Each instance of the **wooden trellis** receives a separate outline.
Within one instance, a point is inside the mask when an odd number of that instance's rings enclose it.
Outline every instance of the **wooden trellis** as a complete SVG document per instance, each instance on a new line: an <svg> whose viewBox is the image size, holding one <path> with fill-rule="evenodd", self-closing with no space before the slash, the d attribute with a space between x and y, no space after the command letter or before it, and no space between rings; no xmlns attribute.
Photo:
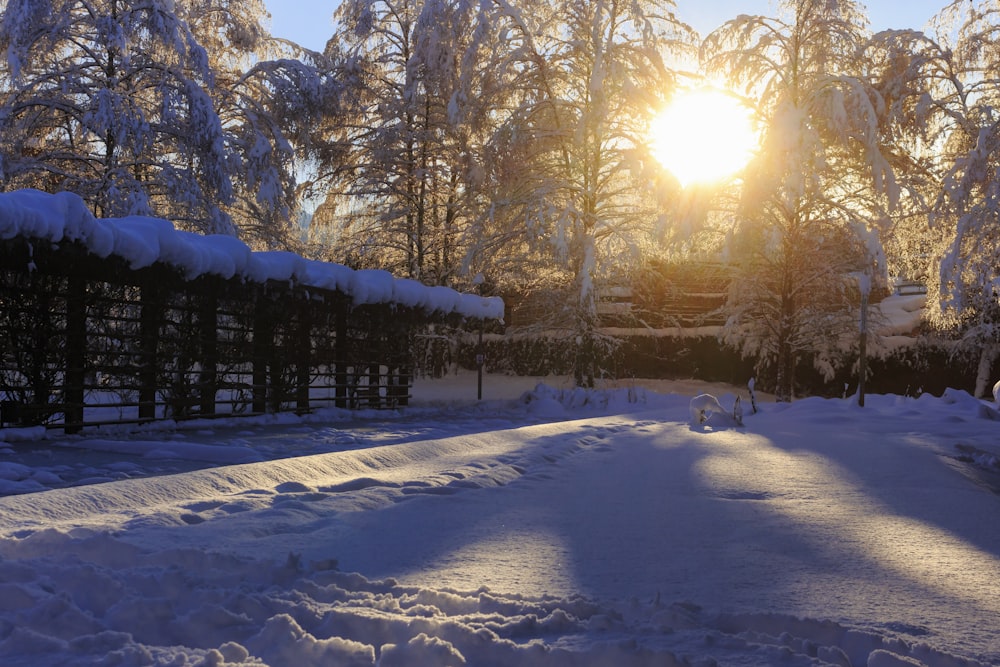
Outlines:
<svg viewBox="0 0 1000 667"><path fill-rule="evenodd" d="M411 388L410 335L414 327L431 320L426 312L394 304L353 305L349 297L338 291L274 281L261 283L207 274L187 281L176 268L160 262L134 271L121 257L98 258L76 242L55 243L18 237L0 243L0 426L48 425L71 432L93 425L263 414L285 411L308 412L319 407L382 408L407 405Z"/></svg>

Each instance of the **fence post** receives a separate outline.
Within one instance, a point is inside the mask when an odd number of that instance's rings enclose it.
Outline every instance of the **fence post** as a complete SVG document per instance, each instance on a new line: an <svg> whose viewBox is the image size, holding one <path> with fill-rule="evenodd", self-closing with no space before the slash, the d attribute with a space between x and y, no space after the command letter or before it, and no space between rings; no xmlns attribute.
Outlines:
<svg viewBox="0 0 1000 667"><path fill-rule="evenodd" d="M153 420L156 416L157 370L157 355L162 303L162 295L154 281L147 281L140 285L139 378L138 418L142 421Z"/></svg>
<svg viewBox="0 0 1000 667"><path fill-rule="evenodd" d="M348 331L348 304L342 300L336 303L334 352L336 396L335 405L339 408L348 408L348 376L347 371L349 350Z"/></svg>
<svg viewBox="0 0 1000 667"><path fill-rule="evenodd" d="M297 410L301 413L309 412L310 407L310 398L312 343L312 322L310 302L306 300L299 305L296 338L296 404Z"/></svg>
<svg viewBox="0 0 1000 667"><path fill-rule="evenodd" d="M381 390L383 377L381 371L384 354L383 336L385 331L390 325L390 315L386 309L379 308L369 320L366 335L364 356L369 359L368 373L367 399L369 408L378 408L382 406Z"/></svg>
<svg viewBox="0 0 1000 667"><path fill-rule="evenodd" d="M398 364L396 370L396 390L395 403L401 407L408 406L411 381L413 351L413 333L414 327L411 312L403 324L397 338L393 343L394 357L393 363Z"/></svg>
<svg viewBox="0 0 1000 667"><path fill-rule="evenodd" d="M64 432L69 433L76 433L80 431L84 420L85 376L87 341L86 312L86 281L82 276L69 275L67 279L66 308L66 363L64 395Z"/></svg>
<svg viewBox="0 0 1000 667"><path fill-rule="evenodd" d="M269 377L268 368L270 357L270 350L273 346L274 330L265 288L260 288L255 305L253 326L252 357L253 370L252 375L252 409L254 413L263 413L267 411L267 400L269 392Z"/></svg>
<svg viewBox="0 0 1000 667"><path fill-rule="evenodd" d="M199 377L200 411L205 415L215 415L216 407L218 352L218 281L213 281L206 284L202 297L199 315L199 330L201 341L201 369Z"/></svg>
<svg viewBox="0 0 1000 667"><path fill-rule="evenodd" d="M401 407L406 407L409 403L409 394L411 381L410 368L405 362L397 368L396 404Z"/></svg>

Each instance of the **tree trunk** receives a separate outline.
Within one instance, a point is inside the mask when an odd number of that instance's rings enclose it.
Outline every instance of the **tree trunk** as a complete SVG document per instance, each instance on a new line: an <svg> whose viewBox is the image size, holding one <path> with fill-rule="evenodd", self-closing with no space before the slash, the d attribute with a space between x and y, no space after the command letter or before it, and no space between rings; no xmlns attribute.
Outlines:
<svg viewBox="0 0 1000 667"><path fill-rule="evenodd" d="M993 363L1000 352L1000 347L994 343L987 343L982 349L978 366L974 395L977 397L982 397L987 394L988 389L992 389L992 371Z"/></svg>
<svg viewBox="0 0 1000 667"><path fill-rule="evenodd" d="M596 371L595 346L598 323L596 308L596 298L593 279L595 254L595 241L587 225L577 220L576 238L573 247L577 255L572 258L576 269L576 277L577 299L575 317L576 352L574 367L574 379L577 387L594 388Z"/></svg>
<svg viewBox="0 0 1000 667"><path fill-rule="evenodd" d="M795 354L792 342L794 331L793 322L795 310L794 300L787 291L781 298L781 317L777 345L777 373L775 394L777 402L788 402L792 401L794 382Z"/></svg>
<svg viewBox="0 0 1000 667"><path fill-rule="evenodd" d="M579 327L576 339L576 353L574 367L574 382L577 387L591 388L595 386L596 363L595 354L595 335L592 327L584 325Z"/></svg>

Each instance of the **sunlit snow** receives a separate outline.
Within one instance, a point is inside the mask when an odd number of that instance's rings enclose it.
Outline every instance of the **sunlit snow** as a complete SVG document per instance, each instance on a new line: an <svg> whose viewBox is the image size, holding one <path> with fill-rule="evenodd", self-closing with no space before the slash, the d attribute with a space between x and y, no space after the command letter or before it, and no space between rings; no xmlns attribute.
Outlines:
<svg viewBox="0 0 1000 667"><path fill-rule="evenodd" d="M204 274L255 281L291 281L304 286L340 291L349 296L354 304L394 303L444 314L456 314L471 318L503 319L503 303L501 298L464 294L442 287L426 287L405 279L397 279L387 272L374 270L356 271L339 264L315 261L284 251L253 251L238 239L224 235L200 235L176 230L170 221L138 216L96 219L79 196L68 192L53 194L33 190L0 193L0 240L22 237L32 240L50 242L73 241L81 244L98 257L118 256L127 261L132 269L141 269L158 262L173 266L190 280Z"/></svg>
<svg viewBox="0 0 1000 667"><path fill-rule="evenodd" d="M560 389L560 379L486 377L484 402L469 400L474 374L417 382L414 405L399 413L344 412L193 424L183 430L149 429L137 434L105 432L13 442L36 433L0 432L0 479L8 496L0 500L0 664L9 665L655 665L971 665L1000 663L1000 457L995 406L956 390L939 397L869 396L863 409L853 399L806 399L783 405L758 396L761 412L751 414L746 390L695 383L638 382L594 391ZM743 428L716 419L691 424L690 397L709 392L729 407L740 392L747 407Z"/></svg>

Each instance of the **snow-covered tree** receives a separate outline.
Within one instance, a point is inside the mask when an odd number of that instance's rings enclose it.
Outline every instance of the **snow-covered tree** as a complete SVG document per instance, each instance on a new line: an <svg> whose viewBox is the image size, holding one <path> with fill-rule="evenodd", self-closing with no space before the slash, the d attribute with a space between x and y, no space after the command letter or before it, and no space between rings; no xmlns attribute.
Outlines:
<svg viewBox="0 0 1000 667"><path fill-rule="evenodd" d="M6 88L0 115L0 139L4 147L1 175L7 188L28 186L75 191L91 203L97 215L162 214L204 231L233 233L232 223L222 207L234 200L224 132L208 90L213 81L205 50L174 10L173 2L122 0L84 2L77 0L11 0L0 17L0 46L6 54Z"/></svg>
<svg viewBox="0 0 1000 667"><path fill-rule="evenodd" d="M856 282L848 277L855 272L877 277L884 265L878 236L879 210L895 205L899 192L880 126L880 98L860 74L859 55L867 37L862 4L848 0L786 0L778 4L783 17L740 16L707 37L703 45L704 62L710 73L723 76L753 99L765 129L761 150L745 174L741 211L729 250L740 271L730 298L731 316L725 331L728 340L772 370L777 398L787 401L793 395L795 367L799 358L834 350L844 335L857 331L858 303Z"/></svg>
<svg viewBox="0 0 1000 667"><path fill-rule="evenodd" d="M507 80L506 95L491 113L500 121L491 143L506 170L493 172L491 196L497 207L503 206L507 224L513 223L533 237L548 241L571 286L567 305L574 321L572 335L577 344L576 383L591 386L598 370L595 363L597 338L596 283L615 264L628 264L637 234L647 234L657 218L642 173L648 119L672 86L676 75L668 59L691 44L693 32L676 18L671 0L632 2L574 0L564 3L539 2L518 6L497 0L482 19L504 37L507 47L496 51L489 67Z"/></svg>
<svg viewBox="0 0 1000 667"><path fill-rule="evenodd" d="M941 82L956 80L951 51L917 30L888 30L874 35L865 46L861 60L865 78L870 81L879 99L880 130L885 142L895 147L889 157L901 191L898 206L889 216L890 226L883 236L890 275L911 279L927 280L931 272L930 259L940 246L940 226L933 228L928 225L930 211L941 192L943 168L940 140L945 137L930 119L938 114L932 90L941 88ZM958 98L951 101L963 106Z"/></svg>
<svg viewBox="0 0 1000 667"><path fill-rule="evenodd" d="M349 77L342 78L343 70L340 64L321 54L304 52L285 54L279 52L277 57L257 61L229 81L219 92L219 112L230 144L239 157L242 176L237 183L236 197L229 210L243 235L267 247L288 245L303 232L297 226L304 179L303 166L323 156L341 156L336 147L326 144L324 128L340 116L346 94L353 84Z"/></svg>
<svg viewBox="0 0 1000 667"><path fill-rule="evenodd" d="M308 53L289 45L278 45L269 36L264 25L268 16L262 0L183 0L175 5L179 17L184 19L198 43L205 49L212 78L208 89L224 132L225 148L231 155L230 162L234 170L232 201L224 207L242 237L258 247L285 247L297 231L291 226L298 205L296 161L294 136L299 134L298 126L317 121L316 107L323 101L322 71Z"/></svg>
<svg viewBox="0 0 1000 667"><path fill-rule="evenodd" d="M567 272L556 263L549 230L532 194L540 176L531 167L536 146L523 122L525 108L538 101L537 71L547 65L534 40L552 9L543 2L521 0L514 5L504 2L481 2L472 16L468 40L464 44L455 87L448 110L463 153L465 196L463 200L469 221L462 239L462 266L471 275L488 275L490 288L512 295L528 295L554 302L547 312L558 311L565 301L554 294L570 282ZM530 24L523 19L524 14L533 18Z"/></svg>
<svg viewBox="0 0 1000 667"><path fill-rule="evenodd" d="M0 9L0 47L5 55L0 91L0 180L6 188L33 187L48 190L71 190L84 196L98 216L149 214L170 219L183 228L204 232L239 234L261 245L281 244L293 200L295 176L284 119L274 114L291 110L289 91L302 82L305 68L263 62L265 10L259 0L9 0ZM264 220L267 232L256 227Z"/></svg>
<svg viewBox="0 0 1000 667"><path fill-rule="evenodd" d="M462 255L459 241L468 210L462 201L469 191L464 186L468 164L461 136L452 120L452 102L472 8L464 3L367 0L342 2L335 15L340 27L327 48L358 66L363 85L339 128L334 128L332 142L346 148L346 154L325 163L318 179L329 193L313 219L311 235L332 245L331 254L360 266L379 266L432 283L452 283Z"/></svg>
<svg viewBox="0 0 1000 667"><path fill-rule="evenodd" d="M922 157L929 183L927 199L931 214L929 227L914 227L907 236L922 245L918 255L926 266L931 296L928 309L933 323L960 336L966 348L981 356L975 393L985 395L991 383L991 368L1000 351L1000 168L1000 46L1000 3L995 0L953 1L936 17L934 37L912 32L884 35L885 51L895 60L906 64L905 75L900 75L899 113L892 119L909 134L911 153Z"/></svg>

